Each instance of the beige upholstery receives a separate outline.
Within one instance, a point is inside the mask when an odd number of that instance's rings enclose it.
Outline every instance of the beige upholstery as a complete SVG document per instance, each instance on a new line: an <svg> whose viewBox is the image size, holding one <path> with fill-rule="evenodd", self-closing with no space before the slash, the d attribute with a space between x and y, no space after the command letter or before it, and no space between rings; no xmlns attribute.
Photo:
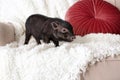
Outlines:
<svg viewBox="0 0 120 80"><path fill-rule="evenodd" d="M14 26L10 23L0 23L0 46L2 46L13 41L14 41L15 38L14 33L15 35Z"/></svg>
<svg viewBox="0 0 120 80"><path fill-rule="evenodd" d="M95 65L89 67L88 70L84 75L84 80L120 80L120 56L113 58L109 57L109 58L104 60L104 61L96 63Z"/></svg>

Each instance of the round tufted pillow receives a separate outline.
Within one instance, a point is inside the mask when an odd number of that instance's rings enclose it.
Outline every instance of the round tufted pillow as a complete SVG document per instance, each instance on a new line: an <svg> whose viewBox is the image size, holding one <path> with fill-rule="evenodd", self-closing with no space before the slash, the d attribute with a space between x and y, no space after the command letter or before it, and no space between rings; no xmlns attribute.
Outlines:
<svg viewBox="0 0 120 80"><path fill-rule="evenodd" d="M74 31L76 35L81 35L81 36L91 33L110 33L119 34L120 32L120 11L115 7L111 4L105 1L101 0L81 0L83 1L79 1L74 4L74 5L69 8L67 12L65 17L66 21L70 22L73 27Z"/></svg>

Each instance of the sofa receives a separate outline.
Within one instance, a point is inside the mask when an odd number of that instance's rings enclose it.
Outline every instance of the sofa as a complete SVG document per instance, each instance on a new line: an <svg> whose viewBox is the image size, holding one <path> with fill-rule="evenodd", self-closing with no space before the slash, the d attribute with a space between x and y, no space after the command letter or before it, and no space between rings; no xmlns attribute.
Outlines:
<svg viewBox="0 0 120 80"><path fill-rule="evenodd" d="M120 79L119 75L120 71L119 69L120 63L120 56L117 56L113 58L109 57L105 59L100 62L96 63L95 65L89 66L87 71L86 72L83 76L84 76L83 79L84 80L102 80L100 79L105 80L119 80Z"/></svg>
<svg viewBox="0 0 120 80"><path fill-rule="evenodd" d="M0 79L3 80L11 80L9 79L15 80L13 79L20 80L29 80L27 79L34 80L47 80L45 79L51 80L55 80L53 79L60 80L110 80L120 80L120 76L119 75L120 71L119 66L120 68L120 58L119 54L120 50L119 42L120 38L119 34L97 34L99 33L91 34L86 34L85 36L81 37L80 35L76 35L77 37L75 41L73 41L74 45L67 43L61 43L62 46L58 48L53 48L53 45L51 44L49 45L43 43L43 44L44 45L35 47L36 45L34 39L31 40L30 45L26 45L26 46L23 45L24 41L24 37L25 27L24 25L25 21L30 14L37 13L41 13L52 17L56 16L61 18L64 19L67 9L79 0L54 0L54 4L52 6L51 0L46 1L40 0L30 0L32 1L26 0L27 1L21 0L18 3L20 4L15 4L16 2L17 1L13 0L9 4L9 0L1 0L1 6L6 6L1 8L0 9L2 11L0 14L1 17L0 22L1 20L0 27L0 47L1 53L5 54L4 55L0 54L1 62L5 62L2 64L0 64L2 66L0 70L4 71L8 71L6 72L0 73L1 74ZM51 75L49 72L45 74L48 76L44 76L45 73L39 75L39 69L37 68L41 67L40 68L40 70L44 69L43 72L48 70L49 69L51 72L52 70L48 68L49 67L54 63L55 64L53 60L49 66L48 65L50 62L46 60L48 57L52 55L52 53L58 57L61 56L64 58L60 60L62 60L68 56L63 56L62 54L69 53L74 57L71 57L67 58L73 66L76 66L76 68L71 68L67 66L63 66L61 62L62 68L66 73L66 74L62 75L62 73L58 73L60 68L56 69L56 73L53 69L53 76L54 74L56 76L56 78ZM104 0L114 5L115 6L120 9L120 1L118 0ZM94 53L94 51L99 53L99 49L103 55L98 58L97 57L93 58L90 54ZM47 52L44 54L39 54L39 58L36 55L38 55L35 51L36 50L41 53L45 52L45 50L49 52L49 47L50 49L52 45L52 50L48 56ZM103 46L109 46L112 53L108 51L103 50L103 52L106 52L106 54L103 54L101 49L104 49ZM41 58L46 62L48 69L43 68L45 66L40 67L40 65L42 64L45 65L45 63L38 59ZM5 11L8 7L12 5L13 3L16 5L12 6L9 10ZM89 58L84 58L87 63L87 65L84 61L80 56L87 57ZM41 62L38 67L34 66L35 65L37 65L37 60ZM27 68L32 70L29 75L29 69L27 72ZM76 55L80 55L78 56L74 56L74 51L76 51ZM78 46L80 51L77 51L76 46ZM62 48L63 53L61 54L59 52ZM12 54L7 54L10 53L5 51L8 51L5 49L9 49L8 50ZM18 7L20 6L24 6L24 10L23 11L23 7ZM28 50L30 54L26 54ZM33 58L36 62L35 64L33 60ZM74 71L77 73L72 73L72 71ZM90 45L94 43L96 45ZM79 52L84 54L78 54ZM54 61L54 57L50 57L53 59ZM76 62L72 63L72 60ZM41 75L43 76L41 77L37 77ZM25 54L22 53L23 50ZM55 50L56 52L58 54L55 54ZM80 65L79 64L78 66L79 62L81 62ZM116 44L117 45L112 45L112 44ZM54 69L54 66L51 68ZM9 12L9 16L7 16L8 14ZM45 54L47 55L45 58ZM30 8L28 7L33 6ZM77 58L80 57L81 59ZM8 3L8 5L5 4ZM38 4L41 3L41 5ZM62 7L59 6L62 5ZM108 40L109 44L107 42ZM16 51L19 50L19 52ZM38 49L40 48L41 50ZM15 50L15 55L14 53ZM14 64L11 63L16 63ZM4 65L9 65L7 66ZM13 67L16 66L15 68Z"/></svg>

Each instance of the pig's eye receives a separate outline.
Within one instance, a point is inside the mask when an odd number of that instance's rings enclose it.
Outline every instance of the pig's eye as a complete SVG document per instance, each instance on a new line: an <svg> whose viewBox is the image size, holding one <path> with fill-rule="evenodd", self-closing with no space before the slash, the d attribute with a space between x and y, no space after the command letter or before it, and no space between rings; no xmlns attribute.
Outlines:
<svg viewBox="0 0 120 80"><path fill-rule="evenodd" d="M68 32L68 30L64 28L62 29L62 33L64 33Z"/></svg>
<svg viewBox="0 0 120 80"><path fill-rule="evenodd" d="M67 30L64 29L63 31L65 32Z"/></svg>

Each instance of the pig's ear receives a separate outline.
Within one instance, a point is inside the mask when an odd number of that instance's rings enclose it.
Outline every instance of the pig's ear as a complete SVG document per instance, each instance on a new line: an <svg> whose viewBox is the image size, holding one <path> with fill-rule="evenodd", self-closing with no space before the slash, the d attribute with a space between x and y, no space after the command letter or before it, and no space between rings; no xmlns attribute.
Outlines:
<svg viewBox="0 0 120 80"><path fill-rule="evenodd" d="M59 24L56 22L52 22L51 24L53 29L56 30L60 29L59 28Z"/></svg>

